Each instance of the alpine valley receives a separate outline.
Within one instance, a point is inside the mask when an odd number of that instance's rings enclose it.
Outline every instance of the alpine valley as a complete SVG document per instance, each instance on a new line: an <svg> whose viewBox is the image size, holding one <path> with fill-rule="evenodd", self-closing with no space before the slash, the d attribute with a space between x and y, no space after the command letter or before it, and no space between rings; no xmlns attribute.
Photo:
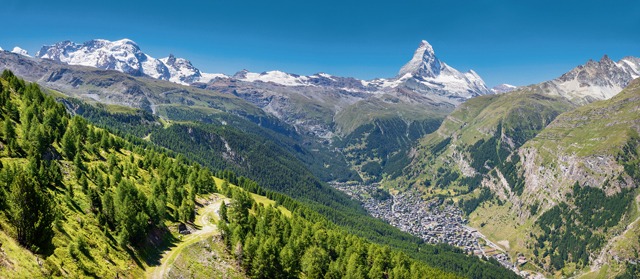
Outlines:
<svg viewBox="0 0 640 279"><path fill-rule="evenodd" d="M428 41L421 41L410 60L392 78L365 80L322 73L304 76L278 71L255 73L243 70L232 75L202 72L186 59L173 56L158 59L145 54L133 40L91 40L81 44L67 41L45 46L33 57L17 46L12 52L0 50L0 161L0 278L38 277L257 278L507 278L525 277L636 278L640 237L640 58L628 56L616 62L605 56L598 61L590 60L551 81L517 87L506 83L490 89L475 71L460 72L439 59Z"/></svg>

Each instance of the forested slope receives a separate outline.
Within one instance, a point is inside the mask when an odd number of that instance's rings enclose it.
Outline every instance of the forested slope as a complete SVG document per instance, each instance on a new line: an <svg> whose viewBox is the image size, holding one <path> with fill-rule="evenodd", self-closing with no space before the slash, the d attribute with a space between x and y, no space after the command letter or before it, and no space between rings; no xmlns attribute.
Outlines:
<svg viewBox="0 0 640 279"><path fill-rule="evenodd" d="M499 267L484 264L476 258L464 255L463 251L449 246L436 247L426 244L420 239L397 229L377 219L368 216L363 208L343 194L328 187L316 178L297 160L273 142L255 135L248 135L229 125L221 125L184 122L174 122L166 129L155 129L149 140L173 151L182 152L189 158L213 169L227 168L256 181L266 189L286 194L303 203L348 231L380 244L403 251L409 256L438 266L447 267L449 271L466 276L478 272L484 274L492 273L497 276L506 270ZM112 122L105 120L112 113L114 119L122 118L118 114L103 111L101 121ZM226 141L231 151L227 150ZM235 175L229 179L234 180Z"/></svg>
<svg viewBox="0 0 640 279"><path fill-rule="evenodd" d="M294 232L312 233L316 239L296 248L291 263L300 262L300 268L283 272L277 265L272 269L278 277L309 275L315 265L339 278L350 272L374 278L396 274L399 279L409 276L429 277L452 276L407 258L400 252L390 252L391 261L375 261L379 254L389 250L352 235L332 223L316 212L282 194L264 190L256 183L227 170L210 171L182 155L160 148L132 136L118 137L101 128L97 128L80 116L72 116L67 113L64 105L45 95L36 84L26 84L8 72L2 74L0 95L2 123L2 169L0 173L0 227L0 238L10 253L3 254L1 268L11 277L89 277L142 276L148 267L156 265L166 247L177 240L174 227L177 222L192 222L201 197L218 190L235 199L247 194L229 184L236 184L250 191L270 197L293 212L292 222L280 217L281 222L269 221L270 231L277 227L301 226L290 234L266 236L259 221L269 218L253 202L231 207L232 216L244 216L252 220L243 210L250 208L257 223L254 228L242 218L230 217L232 230L223 230L230 240L264 238L266 247L256 246L256 255L250 251L238 253L235 245L232 256L249 259L264 255L272 265L288 254L284 241L305 240ZM423 251L412 256L448 271L470 278L481 276L496 278L514 276L505 270L462 254L456 248L421 245L412 248ZM315 227L319 222L325 225L328 243L339 243L348 250L328 248L323 251L314 247L323 247L321 227ZM252 277L260 278L262 271L243 270ZM363 273L373 267L380 272ZM411 250L400 246L392 250ZM41 265L37 265L34 255L40 259ZM258 263L258 267L271 268Z"/></svg>

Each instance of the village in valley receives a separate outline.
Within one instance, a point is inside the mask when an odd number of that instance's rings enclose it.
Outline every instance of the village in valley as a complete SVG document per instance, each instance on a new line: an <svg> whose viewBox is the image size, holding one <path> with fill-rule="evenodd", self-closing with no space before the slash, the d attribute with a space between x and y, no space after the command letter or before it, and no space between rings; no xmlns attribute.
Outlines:
<svg viewBox="0 0 640 279"><path fill-rule="evenodd" d="M394 195L378 188L376 184L366 185L358 185L342 183L334 183L330 185L347 194L353 199L360 201L372 216L383 220L403 231L422 238L425 242L433 244L446 243L461 248L466 252L477 256L496 259L499 263L524 277L529 276L524 271L520 272L517 267L526 263L526 258L520 257L515 264L506 252L483 236L479 231L466 225L468 221L461 210L452 202L447 202L442 199L434 199L428 202L412 191L401 193Z"/></svg>

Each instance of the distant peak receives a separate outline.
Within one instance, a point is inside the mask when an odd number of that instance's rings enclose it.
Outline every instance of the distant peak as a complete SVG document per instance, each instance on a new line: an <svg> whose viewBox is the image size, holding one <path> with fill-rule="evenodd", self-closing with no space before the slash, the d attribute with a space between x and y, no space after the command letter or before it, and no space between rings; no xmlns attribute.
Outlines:
<svg viewBox="0 0 640 279"><path fill-rule="evenodd" d="M17 46L16 47L15 46L11 52L22 55L27 56L29 56L27 51Z"/></svg>
<svg viewBox="0 0 640 279"><path fill-rule="evenodd" d="M399 76L403 76L408 73L415 75L419 75L429 77L434 77L440 74L441 66L440 62L435 55L433 48L426 40L422 40L417 50L415 50L413 58L408 63L403 66L399 72Z"/></svg>
<svg viewBox="0 0 640 279"><path fill-rule="evenodd" d="M427 54L434 55L434 51L432 46L426 40L422 40L417 51L422 50L422 55Z"/></svg>
<svg viewBox="0 0 640 279"><path fill-rule="evenodd" d="M238 79L244 79L246 77L247 73L249 73L246 69L242 69L244 70L239 71L232 76L233 78Z"/></svg>
<svg viewBox="0 0 640 279"><path fill-rule="evenodd" d="M129 44L138 45L133 41L129 39L125 38L117 41L114 41L114 43ZM106 39L105 41L107 41Z"/></svg>
<svg viewBox="0 0 640 279"><path fill-rule="evenodd" d="M506 93L511 91L515 89L517 87L509 84L501 84L499 85L494 87L490 90L494 93Z"/></svg>
<svg viewBox="0 0 640 279"><path fill-rule="evenodd" d="M172 54L171 53L167 59L166 64L173 65L175 63L176 59L174 55Z"/></svg>
<svg viewBox="0 0 640 279"><path fill-rule="evenodd" d="M601 59L600 62L611 61L613 61L608 57L609 56L605 54Z"/></svg>

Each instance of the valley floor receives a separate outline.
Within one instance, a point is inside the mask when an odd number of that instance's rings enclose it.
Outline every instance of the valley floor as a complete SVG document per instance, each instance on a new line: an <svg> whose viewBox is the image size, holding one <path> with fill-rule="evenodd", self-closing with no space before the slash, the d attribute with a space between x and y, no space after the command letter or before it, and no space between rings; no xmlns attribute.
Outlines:
<svg viewBox="0 0 640 279"><path fill-rule="evenodd" d="M377 200L371 196L377 189L377 185L358 185L340 184L334 183L333 187L347 194L353 199L361 201L363 205L372 216L383 220L405 232L415 235L432 244L445 243L462 248L468 253L481 257L493 257L505 267L521 275L521 273L508 254L502 249L491 241L477 230L467 225L469 221L463 218L463 212L453 204L442 203L436 200L427 203L419 198L414 192L409 192L397 194L391 194L390 198L382 200Z"/></svg>

